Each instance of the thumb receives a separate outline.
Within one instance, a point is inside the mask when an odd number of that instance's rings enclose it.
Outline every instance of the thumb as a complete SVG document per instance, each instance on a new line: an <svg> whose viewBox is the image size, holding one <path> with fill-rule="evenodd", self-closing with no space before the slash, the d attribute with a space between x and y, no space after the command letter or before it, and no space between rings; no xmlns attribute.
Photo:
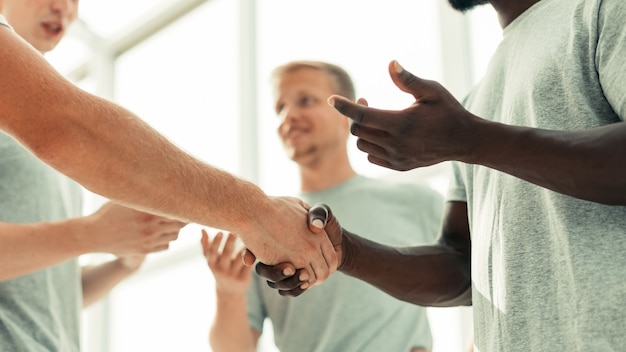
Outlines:
<svg viewBox="0 0 626 352"><path fill-rule="evenodd" d="M314 205L309 209L308 214L308 220L309 228L312 232L317 233L321 233L324 229L328 221L330 209L326 204L319 203Z"/></svg>
<svg viewBox="0 0 626 352"><path fill-rule="evenodd" d="M432 82L418 77L406 70L395 60L392 60L389 65L389 73L394 84L403 91L412 95L418 103L419 102L424 103L433 100L435 96L435 90L433 89Z"/></svg>
<svg viewBox="0 0 626 352"><path fill-rule="evenodd" d="M241 253L242 259L243 264L247 266L252 266L256 260L256 258L254 254L248 249L246 248L244 248Z"/></svg>

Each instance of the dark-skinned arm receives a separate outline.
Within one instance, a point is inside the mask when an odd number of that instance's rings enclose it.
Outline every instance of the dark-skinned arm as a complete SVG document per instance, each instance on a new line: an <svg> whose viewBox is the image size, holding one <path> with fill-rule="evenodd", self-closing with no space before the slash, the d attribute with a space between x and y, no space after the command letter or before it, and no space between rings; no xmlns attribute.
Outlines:
<svg viewBox="0 0 626 352"><path fill-rule="evenodd" d="M454 306L471 304L470 246L466 203L450 202L445 206L442 232L436 245L426 246L396 247L383 245L361 237L344 230L342 243L343 253L343 262L339 270L346 274L362 280L401 300L424 306Z"/></svg>
<svg viewBox="0 0 626 352"><path fill-rule="evenodd" d="M471 304L470 239L466 202L448 202L445 207L442 230L436 245L405 247L387 246L365 239L342 228L328 207L328 220L324 229L336 249L341 262L339 271L364 281L401 300L424 306L454 306ZM306 281L298 278L300 271L289 277L283 274L284 269L288 264L280 264L276 266L269 266L259 263L256 268L258 274L268 279L268 284L272 287L278 289L281 295L290 296L298 296L307 290ZM314 212L323 205L315 205L310 212Z"/></svg>
<svg viewBox="0 0 626 352"><path fill-rule="evenodd" d="M559 193L595 202L612 205L626 205L626 179L619 176L626 173L626 122L622 121L586 130L560 131L509 125L486 120L470 113L439 83L419 78L404 69L394 61L389 67L391 78L399 89L414 96L415 102L406 109L397 111L374 109L365 105L363 100L358 104L337 96L332 96L329 101L338 111L353 120L351 131L357 138L357 148L367 153L369 162L392 169L403 171L451 160L480 165L498 170Z"/></svg>

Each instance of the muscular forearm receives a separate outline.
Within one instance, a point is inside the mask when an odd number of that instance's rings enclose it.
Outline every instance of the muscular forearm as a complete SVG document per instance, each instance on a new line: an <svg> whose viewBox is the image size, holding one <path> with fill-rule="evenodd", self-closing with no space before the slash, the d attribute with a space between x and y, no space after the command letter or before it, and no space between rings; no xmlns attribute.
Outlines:
<svg viewBox="0 0 626 352"><path fill-rule="evenodd" d="M211 166L185 153L132 113L110 102L87 93L67 81L48 64L43 57L22 42L6 28L0 28L0 64L5 80L13 83L0 88L0 109L3 113L0 128L14 136L41 159L91 190L108 198L152 212L235 232L244 237L256 227L251 220L262 218L261 214L272 214L267 198L259 188L252 184Z"/></svg>
<svg viewBox="0 0 626 352"><path fill-rule="evenodd" d="M626 180L622 175L626 174L626 121L583 131L555 131L505 125L482 120L477 120L475 133L472 138L476 143L476 149L468 148L472 152L461 161L482 165L496 169L557 192L586 200L613 205L626 205Z"/></svg>
<svg viewBox="0 0 626 352"><path fill-rule="evenodd" d="M132 274L136 270L127 267L122 264L120 258L100 265L84 267L82 270L83 306L83 307L87 307L94 303L105 296L118 284L123 280Z"/></svg>
<svg viewBox="0 0 626 352"><path fill-rule="evenodd" d="M232 352L255 351L258 338L260 334L250 328L247 315L245 295L219 294L218 292L217 297L216 314L209 335L209 341L212 349L217 352Z"/></svg>
<svg viewBox="0 0 626 352"><path fill-rule="evenodd" d="M91 251L90 243L80 235L86 228L85 222L79 218L64 221L49 223L16 224L12 223L0 223L0 280L6 280L31 273L65 261Z"/></svg>
<svg viewBox="0 0 626 352"><path fill-rule="evenodd" d="M339 270L346 274L365 281L399 299L412 303L425 306L446 306L467 305L471 304L471 282L469 258L451 248L441 245L410 247L392 247L373 242L350 233L344 230L342 246L345 260Z"/></svg>
<svg viewBox="0 0 626 352"><path fill-rule="evenodd" d="M237 234L260 261L270 264L290 262L300 268L308 267L312 274L311 282L324 280L336 269L337 259L329 240L322 236L311 236L307 227L305 205L297 200L285 197L269 197L256 185L203 162L180 149L132 113L115 104L82 91L59 74L36 52L6 28L0 28L0 70L7 85L0 85L0 128L16 138L43 161L72 178L90 190L120 203L155 214L229 231Z"/></svg>

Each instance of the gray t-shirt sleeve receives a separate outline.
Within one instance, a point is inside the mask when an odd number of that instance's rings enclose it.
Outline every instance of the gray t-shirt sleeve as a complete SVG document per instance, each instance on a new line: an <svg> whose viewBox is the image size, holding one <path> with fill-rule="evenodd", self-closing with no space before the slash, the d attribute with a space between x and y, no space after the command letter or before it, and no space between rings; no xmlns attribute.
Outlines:
<svg viewBox="0 0 626 352"><path fill-rule="evenodd" d="M622 16L626 11L626 2L623 0L605 0L601 2L598 20L598 39L596 55L596 63L601 85L605 96L611 106L623 122L626 115L626 77L626 71L624 68L624 58L626 58L626 22Z"/></svg>
<svg viewBox="0 0 626 352"><path fill-rule="evenodd" d="M467 202L466 188L463 175L461 163L457 162L452 162L452 172L446 197L446 201L454 201Z"/></svg>

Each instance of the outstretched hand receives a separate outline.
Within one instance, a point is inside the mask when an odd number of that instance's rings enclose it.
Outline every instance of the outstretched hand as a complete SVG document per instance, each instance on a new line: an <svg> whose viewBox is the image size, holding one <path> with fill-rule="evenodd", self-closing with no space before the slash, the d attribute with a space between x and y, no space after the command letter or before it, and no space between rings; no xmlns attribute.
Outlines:
<svg viewBox="0 0 626 352"><path fill-rule="evenodd" d="M230 232L226 235L222 232L218 232L212 240L206 231L202 229L201 243L204 256L210 269L214 276L217 290L227 294L238 295L244 295L251 283L252 279L252 267L246 266L237 258L239 247L236 242L236 236Z"/></svg>
<svg viewBox="0 0 626 352"><path fill-rule="evenodd" d="M352 120L351 133L357 137L357 147L368 155L368 159L371 163L396 170L403 171L426 166L449 160L463 160L472 149L472 143L477 137L470 133L472 121L476 121L476 117L463 108L461 104L442 86L437 82L422 79L405 70L395 60L389 64L389 73L395 85L403 91L413 95L415 102L407 108L399 111L381 110L368 107L364 100L355 103L336 95L329 97L329 104L335 107L338 111Z"/></svg>
<svg viewBox="0 0 626 352"><path fill-rule="evenodd" d="M278 290L279 294L286 296L298 296L311 286L308 281L309 273L303 269L297 269L290 263L282 263L275 265L268 265L261 263L257 263L256 268L256 272L261 276L266 278L269 286ZM308 220L311 231L317 233L325 233L329 238L336 252L340 268L343 261L342 236L343 230L334 216L330 208L325 204L316 204L308 211Z"/></svg>

